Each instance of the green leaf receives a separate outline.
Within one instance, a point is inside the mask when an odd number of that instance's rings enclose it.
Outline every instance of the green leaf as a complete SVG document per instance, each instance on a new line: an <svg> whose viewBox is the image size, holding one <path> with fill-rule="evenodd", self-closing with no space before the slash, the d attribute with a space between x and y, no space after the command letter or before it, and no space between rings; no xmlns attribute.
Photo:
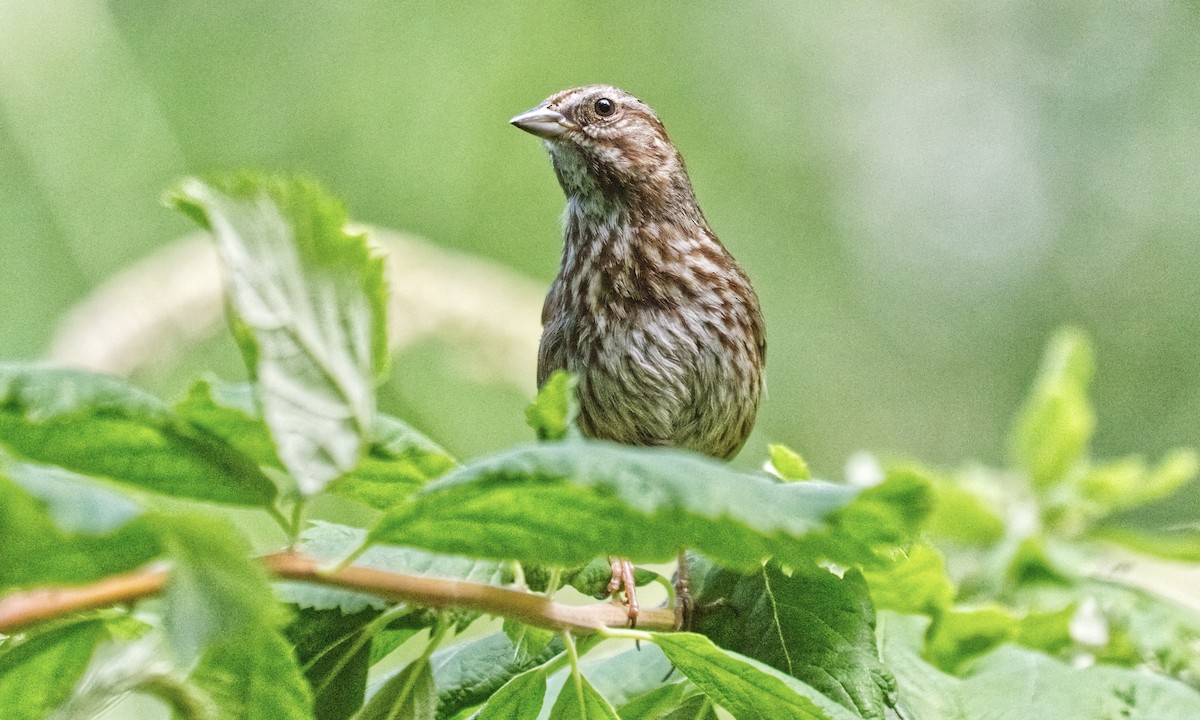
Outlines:
<svg viewBox="0 0 1200 720"><path fill-rule="evenodd" d="M54 467L19 461L0 453L0 542L4 560L0 564L0 588L67 583L82 583L139 566L159 555L161 550L156 521L143 514L139 505L99 480L82 476Z"/></svg>
<svg viewBox="0 0 1200 720"><path fill-rule="evenodd" d="M235 333L257 387L260 404L280 459L305 495L313 495L357 464L372 436L374 413L374 380L386 367L385 287L382 260L371 252L364 236L347 234L344 209L312 181L300 178L259 177L246 174L206 183L196 179L185 180L167 200L211 230L226 275L226 294L233 317Z"/></svg>
<svg viewBox="0 0 1200 720"><path fill-rule="evenodd" d="M536 720L543 706L546 690L546 672L544 668L537 667L515 676L502 686L487 702L475 720Z"/></svg>
<svg viewBox="0 0 1200 720"><path fill-rule="evenodd" d="M233 643L279 625L283 619L261 566L250 559L248 545L224 523L199 517L173 518L165 534L168 551L175 563L165 589L164 626L172 649L185 666L211 646Z"/></svg>
<svg viewBox="0 0 1200 720"><path fill-rule="evenodd" d="M374 438L365 455L352 471L333 481L327 491L357 500L377 509L386 510L404 501L418 488L452 468L455 461L444 449L405 423L389 415L379 414L375 417ZM201 380L192 387L187 397L176 406L175 413L188 422L220 438L262 466L283 470L268 429L262 420L252 385Z"/></svg>
<svg viewBox="0 0 1200 720"><path fill-rule="evenodd" d="M274 484L260 472L256 465L219 438L176 420L160 400L116 378L73 370L0 363L0 442L26 458L89 475L103 476L124 484L174 496L240 505L269 506L277 493Z"/></svg>
<svg viewBox="0 0 1200 720"><path fill-rule="evenodd" d="M966 610L952 610L941 613L935 619L926 642L924 657L938 667L948 672L957 673L970 661L1006 642L1011 642L1048 653L1058 652L1074 644L1069 628L1078 608L1073 604L1051 612L1029 612L1021 617L1005 607L991 606Z"/></svg>
<svg viewBox="0 0 1200 720"><path fill-rule="evenodd" d="M376 417L375 436L367 454L351 472L334 481L328 488L330 492L355 499L376 509L386 511L404 502L417 490L428 482L441 476L455 466L455 461L446 451L428 438L400 420L381 414Z"/></svg>
<svg viewBox="0 0 1200 720"><path fill-rule="evenodd" d="M956 594L956 589L946 573L945 559L940 552L926 544L920 543L912 546L904 557L889 567L864 570L873 605L878 609L894 610L898 612L932 614L950 606Z"/></svg>
<svg viewBox="0 0 1200 720"><path fill-rule="evenodd" d="M781 444L769 444L768 448L769 458L771 466L782 479L793 481L810 480L812 476L807 462L796 452Z"/></svg>
<svg viewBox="0 0 1200 720"><path fill-rule="evenodd" d="M916 464L908 463L889 467L888 474L906 474L921 478L932 488L933 506L924 529L933 536L968 545L989 546L999 542L1005 533L1004 511L999 489L1011 486L1012 479L990 469L973 466L950 477Z"/></svg>
<svg viewBox="0 0 1200 720"><path fill-rule="evenodd" d="M555 633L550 630L536 627L510 619L505 618L503 625L503 631L515 648L517 661L521 663L529 662L540 655L550 644L555 639Z"/></svg>
<svg viewBox="0 0 1200 720"><path fill-rule="evenodd" d="M1102 666L1077 669L1040 653L1005 644L971 664L964 679L954 678L925 663L918 654L928 619L885 612L879 616L880 639L885 661L898 678L903 716L912 720L967 720L986 717L990 720L1026 720L1030 718L1053 718L1057 720L1093 720L1097 718L1118 718L1136 720L1200 717L1200 693L1182 683L1141 670Z"/></svg>
<svg viewBox="0 0 1200 720"><path fill-rule="evenodd" d="M1102 517L1117 511L1131 508L1166 497L1194 479L1200 472L1200 455L1189 449L1179 449L1169 454L1153 469L1148 469L1143 458L1133 457L1091 468L1078 481L1078 494L1089 507L1091 517Z"/></svg>
<svg viewBox="0 0 1200 720"><path fill-rule="evenodd" d="M209 379L202 379L193 384L188 393L174 408L175 414L183 420L219 438L259 465L284 470L283 464L277 456L273 442L262 419L253 385L245 383L230 383Z"/></svg>
<svg viewBox="0 0 1200 720"><path fill-rule="evenodd" d="M550 720L620 720L615 710L607 700L594 689L584 676L576 674L568 677L550 713Z"/></svg>
<svg viewBox="0 0 1200 720"><path fill-rule="evenodd" d="M594 688L614 706L622 705L635 697L662 686L668 676L676 682L687 682L672 667L671 663L657 646L644 642L638 647L614 654L605 656L595 653L585 656L580 663L581 670L589 680Z"/></svg>
<svg viewBox="0 0 1200 720"><path fill-rule="evenodd" d="M552 441L562 440L578 433L574 426L578 412L576 393L578 379L574 374L561 369L553 372L542 385L535 399L526 409L526 418L529 425L536 433L539 440Z"/></svg>
<svg viewBox="0 0 1200 720"><path fill-rule="evenodd" d="M1086 336L1078 330L1064 329L1054 337L1047 348L1035 386L1017 420L1013 435L1013 446L1018 465L1028 473L1035 486L1045 487L1060 481L1083 459L1095 427L1095 416L1087 396L1088 389L1094 370L1093 350Z"/></svg>
<svg viewBox="0 0 1200 720"><path fill-rule="evenodd" d="M772 561L752 574L744 575L694 562L693 584L697 606L695 629L723 648L751 657L801 680L865 719L884 718L885 708L895 703L895 681L879 660L875 642L874 613L862 574L849 570L843 579L817 567L794 568L789 575Z"/></svg>
<svg viewBox="0 0 1200 720"><path fill-rule="evenodd" d="M191 677L217 707L221 720L258 720L265 717L274 720L304 720L313 718L313 701L309 687L298 666L290 644L269 627L259 627L240 634L237 638L217 642L207 651Z"/></svg>
<svg viewBox="0 0 1200 720"><path fill-rule="evenodd" d="M434 675L439 696L439 717L447 717L461 709L478 705L486 700L513 677L545 662L565 649L558 637L536 657L520 658L516 648L504 633L498 632L441 649L433 654Z"/></svg>
<svg viewBox="0 0 1200 720"><path fill-rule="evenodd" d="M681 548L694 548L726 564L751 568L768 555L809 559L814 551L828 551L839 559L873 554L879 544L898 541L928 504L923 482L901 479L864 491L854 503L855 489L816 482L781 485L764 477L737 472L721 463L679 450L625 447L603 442L578 440L522 447L463 466L424 488L409 502L388 512L369 536L372 542L420 547L441 552L563 566L581 566L599 555L618 554L639 561L668 561ZM805 543L808 534L827 529L826 517L839 534L824 533L815 544Z"/></svg>
<svg viewBox="0 0 1200 720"><path fill-rule="evenodd" d="M661 648L671 662L715 702L739 720L850 720L857 716L797 679L759 662L719 648L704 636L691 633L654 633L653 642Z"/></svg>
<svg viewBox="0 0 1200 720"><path fill-rule="evenodd" d="M367 678L372 656L372 638L367 635L374 620L381 614L371 608L352 614L344 614L337 610L320 610L304 608L298 610L286 631L287 638L294 645L296 658L302 669L314 696L314 713L316 720L347 720L364 704Z"/></svg>
<svg viewBox="0 0 1200 720"><path fill-rule="evenodd" d="M68 698L87 667L96 645L103 636L103 624L97 620L72 624L35 635L0 655L0 703L6 720L43 720Z"/></svg>
<svg viewBox="0 0 1200 720"><path fill-rule="evenodd" d="M355 717L356 720L435 720L438 700L430 662L427 658L420 658L407 666L399 673L386 682Z"/></svg>

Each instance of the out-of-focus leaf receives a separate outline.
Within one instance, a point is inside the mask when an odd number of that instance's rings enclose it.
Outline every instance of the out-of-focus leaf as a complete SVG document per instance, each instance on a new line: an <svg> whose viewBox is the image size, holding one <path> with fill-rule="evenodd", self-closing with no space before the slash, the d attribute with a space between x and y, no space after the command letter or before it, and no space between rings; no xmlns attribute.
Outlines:
<svg viewBox="0 0 1200 720"><path fill-rule="evenodd" d="M1077 487L1080 498L1089 505L1090 516L1101 517L1116 511L1132 508L1167 496L1195 478L1200 471L1200 456L1192 449L1180 449L1171 453L1161 461L1157 467L1149 469L1142 458L1133 457L1090 468L1080 479Z"/></svg>
<svg viewBox="0 0 1200 720"><path fill-rule="evenodd" d="M262 177L245 174L207 182L188 178L167 200L211 231L225 271L226 289L235 332L251 374L256 380L261 408L279 457L306 496L317 493L334 479L355 467L371 439L374 416L374 380L386 368L385 289L382 260L373 254L364 236L347 234L345 213L341 205L310 180L299 178Z"/></svg>
<svg viewBox="0 0 1200 720"><path fill-rule="evenodd" d="M504 633L499 632L437 650L432 657L433 670L439 698L438 717L445 718L464 708L471 707L486 700L513 677L545 662L565 649L560 638L556 638L535 658L519 658L516 648Z"/></svg>
<svg viewBox="0 0 1200 720"><path fill-rule="evenodd" d="M6 720L44 720L69 697L73 688L85 671L96 645L103 636L103 624L99 620L74 623L35 635L0 655L0 707Z"/></svg>
<svg viewBox="0 0 1200 720"><path fill-rule="evenodd" d="M652 638L672 663L718 705L740 720L851 720L858 716L799 680L755 660L719 648L704 636L690 633L655 633Z"/></svg>
<svg viewBox="0 0 1200 720"><path fill-rule="evenodd" d="M268 506L276 496L275 485L248 459L220 438L175 419L160 400L116 378L74 370L0 363L0 442L28 459L174 496L240 505Z"/></svg>
<svg viewBox="0 0 1200 720"><path fill-rule="evenodd" d="M515 676L502 686L487 702L474 720L536 720L543 706L546 690L546 673L543 668L537 667Z"/></svg>
<svg viewBox="0 0 1200 720"><path fill-rule="evenodd" d="M781 444L770 444L768 449L770 464L780 478L791 481L801 481L811 479L811 472L807 463L798 453Z"/></svg>
<svg viewBox="0 0 1200 720"><path fill-rule="evenodd" d="M1191 562L1200 562L1200 522L1182 525L1163 527L1152 530L1103 525L1090 533L1094 537L1116 542L1138 551L1167 558Z"/></svg>
<svg viewBox="0 0 1200 720"><path fill-rule="evenodd" d="M551 441L562 440L578 432L573 429L578 412L576 396L577 376L564 370L555 370L539 389L536 399L526 408L526 418L529 425L536 432L538 439Z"/></svg>
<svg viewBox="0 0 1200 720"><path fill-rule="evenodd" d="M996 507L995 498L985 497L986 492L997 493L1006 483L1006 479L998 477L991 471L975 468L951 477L943 476L920 467L906 466L902 469L925 479L932 486L934 500L933 507L926 528L931 535L960 543L979 546L988 546L1000 541L1005 532L1004 512L1002 507Z"/></svg>
<svg viewBox="0 0 1200 720"><path fill-rule="evenodd" d="M991 606L967 610L947 610L936 617L925 645L924 658L949 673L957 673L970 661L1004 643L1015 643L1051 654L1055 653L1072 644L1070 625L1077 608L1071 605L1055 611L1043 612L1029 612L1020 617L1002 606Z"/></svg>
<svg viewBox="0 0 1200 720"><path fill-rule="evenodd" d="M164 540L174 565L164 593L164 625L171 648L184 666L202 655L206 648L238 643L279 625L284 616L276 604L262 567L250 559L248 545L224 523L198 517L173 517Z"/></svg>
<svg viewBox="0 0 1200 720"><path fill-rule="evenodd" d="M1094 358L1090 343L1084 334L1075 329L1063 329L1052 339L1044 355L1040 372L1030 396L1017 419L1012 442L1018 465L1028 473L1035 486L1045 487L1060 481L1083 458L1095 427L1095 416L1087 395L1094 368Z"/></svg>
<svg viewBox="0 0 1200 720"><path fill-rule="evenodd" d="M568 678L557 699L550 713L550 720L620 720L615 710L609 702L593 688L583 675L575 675Z"/></svg>
<svg viewBox="0 0 1200 720"><path fill-rule="evenodd" d="M726 564L751 568L768 555L809 560L815 552L848 564L868 560L885 545L909 540L928 507L927 485L914 478L895 478L859 494L855 489L816 482L780 484L763 477L736 472L725 465L679 450L624 447L602 442L577 440L523 447L465 465L423 488L411 501L387 513L370 535L371 542L414 546L442 552L564 566L583 565L599 555L618 554L640 561L667 561L681 548L694 548Z"/></svg>
<svg viewBox="0 0 1200 720"><path fill-rule="evenodd" d="M930 545L920 543L912 546L901 560L886 568L866 569L864 573L875 608L915 614L933 614L950 605L955 596L956 590L946 573L945 558Z"/></svg>
<svg viewBox="0 0 1200 720"><path fill-rule="evenodd" d="M422 657L412 662L399 673L387 681L355 717L355 720L435 720L438 702L438 697L429 660Z"/></svg>
<svg viewBox="0 0 1200 720"><path fill-rule="evenodd" d="M308 685L300 671L289 643L270 627L264 626L247 631L237 638L218 641L208 650L191 676L191 680L204 691L219 710L221 720L259 720L265 718L284 720L304 720L313 718L313 699Z"/></svg>
<svg viewBox="0 0 1200 720"><path fill-rule="evenodd" d="M928 665L918 654L928 619L885 612L880 615L879 628L884 659L898 678L903 716L915 720L970 720L984 717L997 720L1026 720L1030 718L1053 718L1057 720L1093 720L1100 717L1139 720L1200 717L1200 693L1178 681L1137 670L1102 665L1079 670L1041 653L1006 644L973 662L961 680Z"/></svg>
<svg viewBox="0 0 1200 720"><path fill-rule="evenodd" d="M161 553L158 528L154 519L144 514L138 504L98 479L81 476L59 468L20 461L0 453L0 545L4 559L0 564L0 588L84 582L137 567Z"/></svg>
<svg viewBox="0 0 1200 720"><path fill-rule="evenodd" d="M376 418L374 439L365 455L353 471L334 481L329 487L330 492L355 499L379 510L386 511L405 501L424 484L443 475L456 465L453 458L441 447L405 423L390 416L380 414Z"/></svg>
<svg viewBox="0 0 1200 720"><path fill-rule="evenodd" d="M378 510L386 510L403 501L425 483L440 476L454 466L454 460L444 449L402 421L383 413L375 417L374 435L366 453L353 470L333 481L327 490L360 501ZM283 470L268 429L262 420L252 385L203 380L195 384L186 398L175 407L176 414L188 422L220 438L259 464Z"/></svg>
<svg viewBox="0 0 1200 720"><path fill-rule="evenodd" d="M743 575L694 561L692 580L698 609L694 629L724 648L758 660L800 680L864 718L879 719L895 700L895 681L879 660L874 636L874 612L862 574L849 570L843 579L819 567L793 568L789 575L773 562L769 562L757 572Z"/></svg>

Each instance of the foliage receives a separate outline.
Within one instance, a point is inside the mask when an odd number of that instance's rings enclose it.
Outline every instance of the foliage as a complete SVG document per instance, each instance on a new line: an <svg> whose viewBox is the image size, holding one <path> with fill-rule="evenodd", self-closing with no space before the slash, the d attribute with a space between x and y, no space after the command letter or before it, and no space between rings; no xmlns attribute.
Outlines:
<svg viewBox="0 0 1200 720"><path fill-rule="evenodd" d="M381 334L385 293L377 259L364 237L345 233L341 207L310 181L242 175L230 180L184 182L171 201L214 231L225 266L230 319L251 375L249 384L203 379L172 406L116 378L30 365L0 366L0 590L0 628L0 696L13 717L83 717L84 709L135 693L157 696L181 718L717 718L854 718L1183 717L1200 715L1200 616L1145 591L1086 574L1086 562L1115 545L1195 560L1197 528L1147 537L1112 523L1116 514L1163 497L1197 475L1196 452L1180 449L1154 465L1139 459L1095 460L1088 451L1095 422L1086 391L1095 362L1084 334L1068 329L1053 340L1035 388L1015 424L1012 469L941 472L911 464L891 466L880 484L866 489L812 479L803 457L782 445L769 448L771 475L743 472L681 451L622 447L581 438L573 427L573 379L551 377L526 415L540 442L461 463L402 421L374 411L374 384L387 360ZM603 588L608 553L654 564L686 550L697 607L690 633L565 624L545 613L567 583L591 594ZM158 559L171 568L160 600L137 592L115 607L63 611L37 623L14 621L10 602L46 586L151 578ZM248 507L278 526L281 542L328 568L302 577L272 578L253 557ZM461 589L508 590L490 609L505 619L470 637L463 631L486 622ZM424 588L397 603L389 578ZM358 585L337 586L353 570Z"/></svg>

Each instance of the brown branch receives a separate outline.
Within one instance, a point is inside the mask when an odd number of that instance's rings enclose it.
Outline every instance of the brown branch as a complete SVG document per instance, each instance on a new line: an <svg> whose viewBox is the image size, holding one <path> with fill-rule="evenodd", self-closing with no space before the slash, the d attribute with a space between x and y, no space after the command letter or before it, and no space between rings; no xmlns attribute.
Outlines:
<svg viewBox="0 0 1200 720"><path fill-rule="evenodd" d="M472 582L402 574L353 566L334 571L325 571L317 561L298 553L283 552L261 558L267 571L276 577L348 589L395 601L436 608L459 607L511 618L540 627L590 633L607 626L618 627L627 622L625 607L610 602L577 606L558 603L534 593ZM0 599L0 633L13 634L37 623L78 612L132 602L156 595L165 587L170 573L162 569L148 569L110 577L85 586L16 592ZM638 626L644 629L670 629L674 624L674 614L670 609L654 608L640 611Z"/></svg>

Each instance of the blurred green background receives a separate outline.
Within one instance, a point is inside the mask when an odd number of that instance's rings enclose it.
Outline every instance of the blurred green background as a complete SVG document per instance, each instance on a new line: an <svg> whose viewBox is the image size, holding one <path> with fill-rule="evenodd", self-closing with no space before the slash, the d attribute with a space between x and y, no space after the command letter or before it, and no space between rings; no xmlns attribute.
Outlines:
<svg viewBox="0 0 1200 720"><path fill-rule="evenodd" d="M785 442L804 452L821 475L836 476L855 449L949 463L1004 459L1007 429L1053 328L1068 322L1087 330L1097 346L1098 454L1149 453L1196 442L1200 419L1200 8L1195 2L1087 3L1039 0L798 3L510 3L354 2L0 0L0 357L29 358L44 353L64 312L119 270L193 228L157 203L161 192L182 175L250 167L310 171L344 199L355 219L410 232L513 269L545 286L557 268L563 200L540 143L507 125L507 119L564 87L600 81L623 86L655 107L687 159L700 200L714 228L754 278L769 318L769 392L755 437L740 462L761 463L765 441ZM397 360L384 403L466 457L529 437L520 410L535 388L498 383L455 362L454 344L434 341L407 349ZM138 378L169 397L200 369L242 375L232 343L222 337Z"/></svg>

